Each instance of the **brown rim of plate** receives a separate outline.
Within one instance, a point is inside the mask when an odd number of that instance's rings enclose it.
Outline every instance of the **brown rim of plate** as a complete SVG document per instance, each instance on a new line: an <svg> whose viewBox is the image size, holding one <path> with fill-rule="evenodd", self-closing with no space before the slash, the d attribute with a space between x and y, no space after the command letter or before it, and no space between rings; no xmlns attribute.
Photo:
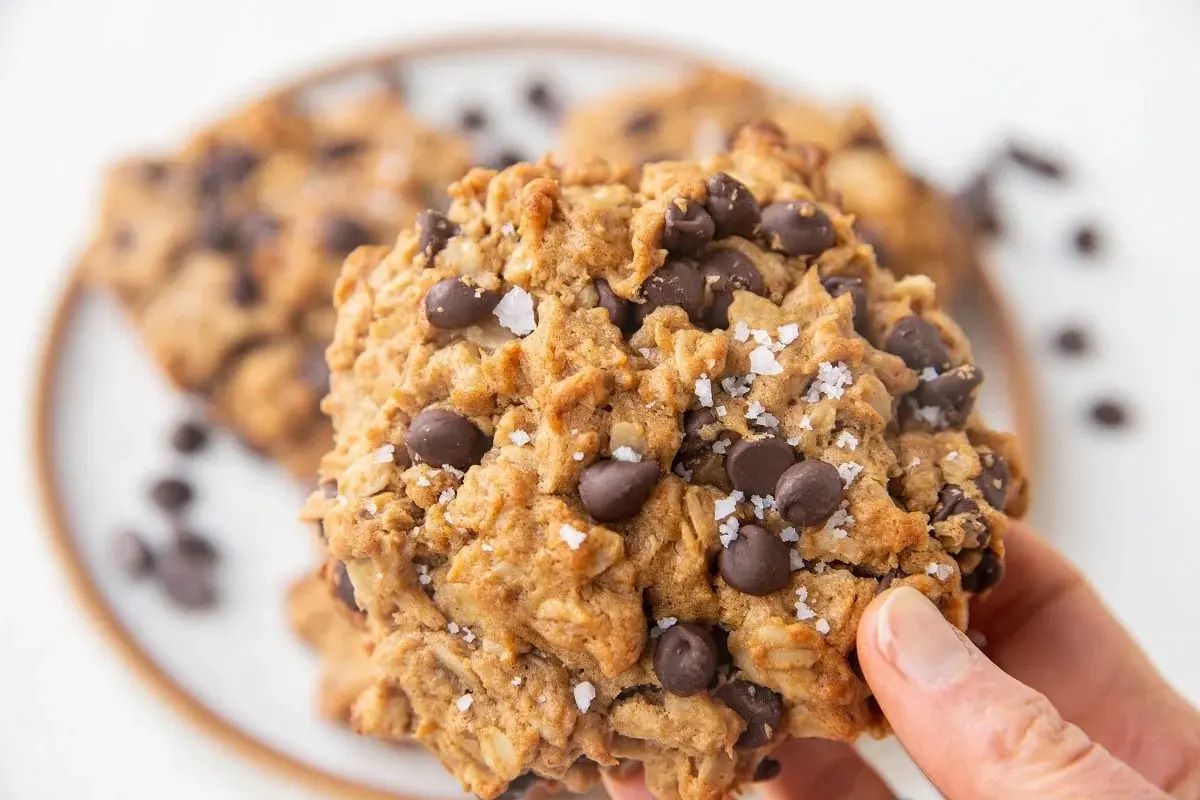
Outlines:
<svg viewBox="0 0 1200 800"><path fill-rule="evenodd" d="M205 705L172 677L136 640L106 601L79 552L65 513L56 479L52 445L55 434L51 401L56 386L59 361L66 328L83 288L76 265L55 307L37 367L33 415L33 450L37 492L51 540L78 601L132 670L179 714L236 753L316 791L365 800L426 800L420 796L393 792L345 778L306 763L258 739ZM263 95L269 97L306 90L316 85L365 71L398 64L410 58L517 46L540 47L657 59L690 68L713 63L672 45L597 35L543 31L434 37L314 70ZM986 268L976 261L969 265L970 275L977 279L997 327L1005 362L1016 429L1029 469L1036 454L1037 434L1033 376L1006 302Z"/></svg>

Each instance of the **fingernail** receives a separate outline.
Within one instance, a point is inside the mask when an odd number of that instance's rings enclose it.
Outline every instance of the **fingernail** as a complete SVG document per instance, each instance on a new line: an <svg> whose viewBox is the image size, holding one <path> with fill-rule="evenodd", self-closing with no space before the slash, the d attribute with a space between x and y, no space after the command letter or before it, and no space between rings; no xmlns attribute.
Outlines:
<svg viewBox="0 0 1200 800"><path fill-rule="evenodd" d="M878 646L885 659L910 680L929 688L938 688L955 683L968 671L974 658L973 650L957 631L925 596L910 586L901 586L889 592L876 616L876 633Z"/></svg>

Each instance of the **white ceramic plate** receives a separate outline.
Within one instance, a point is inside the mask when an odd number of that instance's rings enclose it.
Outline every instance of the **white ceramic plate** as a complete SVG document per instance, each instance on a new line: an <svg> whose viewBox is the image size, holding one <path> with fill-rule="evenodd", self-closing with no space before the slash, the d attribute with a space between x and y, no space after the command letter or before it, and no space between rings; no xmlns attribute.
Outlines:
<svg viewBox="0 0 1200 800"><path fill-rule="evenodd" d="M287 629L282 600L288 583L313 564L312 538L295 517L305 491L271 464L246 452L229 434L218 434L201 456L185 459L171 455L167 432L194 409L156 373L129 326L110 300L71 288L64 300L44 366L41 431L42 478L53 531L76 585L102 625L149 682L196 722L246 753L341 795L459 797L462 791L434 760L415 748L393 747L359 738L316 716L312 699L317 659ZM555 131L545 116L529 110L522 95L531 78L547 79L566 104L638 82L668 78L686 68L687 56L609 42L550 43L548 38L500 41L449 41L411 49L395 58L413 110L426 120L450 127L465 104L485 109L490 123L477 151L483 161L507 147L532 156L552 147ZM170 605L152 582L131 582L113 565L108 548L117 529L128 526L165 539L168 528L146 499L149 481L166 473L186 476L199 491L190 519L221 548L217 573L222 601L213 611L186 613ZM1020 362L994 295L984 290L964 308L963 318L976 343L977 357L988 375L983 405L994 425L1011 427L1017 420L1008 399L1028 390L1013 391ZM867 746L867 753L904 797L936 796L896 745L885 743ZM348 93L362 85L363 63L325 72L315 98Z"/></svg>

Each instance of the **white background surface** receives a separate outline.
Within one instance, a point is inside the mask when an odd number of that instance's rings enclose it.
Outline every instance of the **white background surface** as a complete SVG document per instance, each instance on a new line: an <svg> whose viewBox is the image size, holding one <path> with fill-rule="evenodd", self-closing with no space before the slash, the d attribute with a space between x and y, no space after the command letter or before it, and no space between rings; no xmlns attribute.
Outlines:
<svg viewBox="0 0 1200 800"><path fill-rule="evenodd" d="M29 385L46 318L70 258L85 236L101 164L136 145L170 142L233 100L316 62L434 32L537 27L613 30L676 40L781 77L792 76L821 94L863 93L876 101L901 150L935 179L955 180L1010 131L1061 147L1078 169L1069 187L1042 187L1024 177L1012 181L1014 239L995 258L1038 365L1045 431L1035 521L1081 564L1166 673L1194 701L1200 700L1200 627L1195 622L1195 564L1200 563L1200 517L1194 497L1200 439L1193 409L1200 378L1194 319L1200 288L1200 100L1200 7L1189 0L1151 3L1043 2L877 2L681 4L635 2L567 3L234 2L230 0L59 3L42 0L0 0L0 270L4 276L0 344L10 375L0 383L0 499L5 512L4 578L0 582L0 798L306 797L310 795L228 755L147 694L93 630L74 603L44 538L33 498L28 456ZM1116 391L1134 404L1135 426L1124 433L1100 434L1083 423L1081 410L1097 391ZM1067 318L1093 323L1100 354L1082 362L1064 362L1049 353L1044 340ZM1073 259L1063 239L1068 225L1083 215L1102 220L1111 242L1104 258L1090 266Z"/></svg>

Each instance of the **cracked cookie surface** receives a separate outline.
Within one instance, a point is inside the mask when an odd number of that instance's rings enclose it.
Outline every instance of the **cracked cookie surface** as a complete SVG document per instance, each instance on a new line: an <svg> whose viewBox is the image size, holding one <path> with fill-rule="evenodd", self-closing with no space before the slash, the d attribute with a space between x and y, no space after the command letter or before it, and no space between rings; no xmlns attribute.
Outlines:
<svg viewBox="0 0 1200 800"><path fill-rule="evenodd" d="M206 395L214 416L230 425L250 446L271 456L297 475L309 478L332 437L318 406L329 379L322 354L333 329L332 288L345 255L361 244L390 242L419 210L435 202L468 165L465 147L456 139L426 128L407 113L398 94L379 91L323 104L292 97L277 97L254 104L197 135L173 156L131 159L112 168L105 187L99 226L84 259L84 278L113 292L130 314L154 359L177 387Z"/></svg>
<svg viewBox="0 0 1200 800"><path fill-rule="evenodd" d="M909 584L928 596L956 626L966 627L968 597L1000 579L1008 515L1023 511L1025 483L1012 438L989 430L972 407L982 377L960 328L938 306L933 283L926 276L892 277L836 205L812 147L791 147L772 125L744 128L733 150L700 162L649 163L637 174L595 163L561 169L548 162L472 172L453 187L447 215L427 214L391 248L363 248L348 259L334 294L339 316L329 358L336 447L322 462L323 489L311 497L305 513L322 521L331 554L344 563L372 645L372 682L353 704L354 726L374 736L415 738L433 750L469 791L489 799L535 775L578 784L623 761L642 762L650 789L661 798L720 798L751 779L759 762L784 736L849 739L887 727L856 669L853 652L857 622L869 601L888 585Z"/></svg>
<svg viewBox="0 0 1200 800"><path fill-rule="evenodd" d="M859 238L874 246L878 262L900 275L925 274L933 278L944 300L952 296L974 254L947 196L903 167L868 109L862 106L836 106L777 91L742 76L715 70L699 70L674 83L624 91L572 109L564 124L562 147L568 159L599 157L609 161L636 164L667 159L702 159L724 149L739 126L767 118L780 126L793 142L809 142L827 153L826 173L831 188L840 193L842 208L856 215Z"/></svg>

